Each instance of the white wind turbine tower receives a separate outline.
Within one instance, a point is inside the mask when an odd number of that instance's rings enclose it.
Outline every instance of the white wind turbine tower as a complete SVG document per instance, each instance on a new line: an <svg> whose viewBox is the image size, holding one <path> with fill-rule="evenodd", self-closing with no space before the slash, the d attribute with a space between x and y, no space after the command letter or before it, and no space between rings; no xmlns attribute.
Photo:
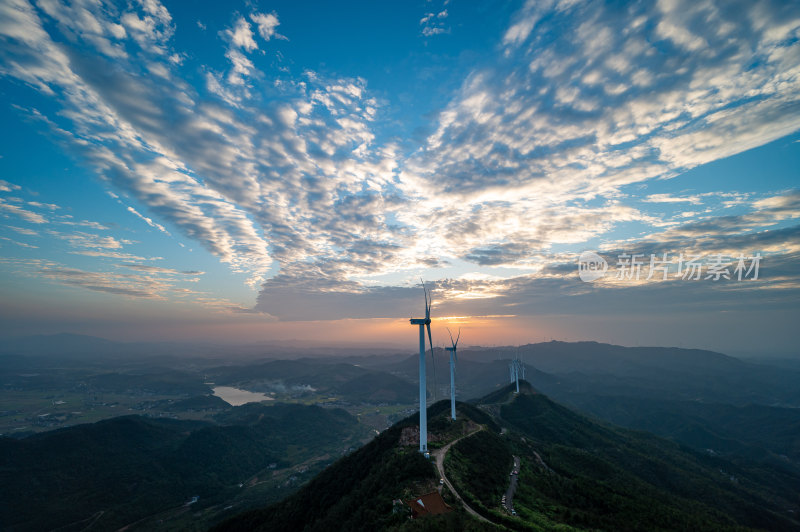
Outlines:
<svg viewBox="0 0 800 532"><path fill-rule="evenodd" d="M457 346L460 336L460 327L459 329L457 337L454 342L451 332L448 327L448 332L450 336L452 347L446 347L445 349L450 352L450 386L451 408L451 419L456 421L455 396L455 384L454 380L455 368L455 364L457 361Z"/></svg>
<svg viewBox="0 0 800 532"><path fill-rule="evenodd" d="M420 411L419 415L420 419L420 452L428 456L427 437L427 416L426 393L426 375L425 352L425 330L427 326L428 337L431 348L431 355L434 371L434 394L436 385L435 370L435 364L430 324L431 323L430 314L431 300L423 281L422 285L425 296L425 319L420 319L410 318L410 324L419 326L420 357L419 362L420 386L419 397Z"/></svg>

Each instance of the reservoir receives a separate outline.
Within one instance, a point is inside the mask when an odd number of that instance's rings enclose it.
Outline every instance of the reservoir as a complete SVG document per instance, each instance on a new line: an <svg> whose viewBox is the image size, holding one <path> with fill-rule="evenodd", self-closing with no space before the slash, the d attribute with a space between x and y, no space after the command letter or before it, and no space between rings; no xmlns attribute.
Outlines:
<svg viewBox="0 0 800 532"><path fill-rule="evenodd" d="M232 387L218 386L213 388L213 394L219 397L226 402L233 406L239 406L248 403L254 402L269 401L274 399L261 393L257 393L239 389Z"/></svg>

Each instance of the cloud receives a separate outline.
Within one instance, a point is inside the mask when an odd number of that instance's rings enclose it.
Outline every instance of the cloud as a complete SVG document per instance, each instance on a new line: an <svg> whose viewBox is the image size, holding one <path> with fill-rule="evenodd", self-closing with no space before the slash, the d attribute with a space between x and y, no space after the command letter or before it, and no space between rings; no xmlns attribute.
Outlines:
<svg viewBox="0 0 800 532"><path fill-rule="evenodd" d="M231 171L224 155L235 155L237 139L226 139L217 122L220 116L198 110L185 85L178 80L160 81L156 78L142 78L109 65L102 57L64 51L54 43L29 5L20 1L17 9L9 10L15 21L1 27L13 44L5 49L14 59L7 64L15 65L9 73L31 83L47 94L53 94L51 85L64 95L62 116L71 122L69 129L57 128L64 141L95 166L102 177L150 207L151 211L171 221L186 235L199 241L237 271L250 271L254 283L262 276L271 263L266 245L245 213L220 193L203 185L178 158L170 145L181 132L186 132L185 148L191 151L209 149L204 159L198 162L198 171L226 168L226 174ZM156 4L146 3L136 18L140 23L140 36L153 46L142 46L149 62L163 61L167 73L173 67L165 55L165 44L171 34L170 17ZM40 215L24 214L18 207L10 206L6 208L41 224L45 221ZM134 24L132 17L127 17L128 24ZM98 11L94 15L99 17L105 13ZM60 21L66 26L70 19Z"/></svg>
<svg viewBox="0 0 800 532"><path fill-rule="evenodd" d="M13 244L19 246L32 249L36 249L39 247L34 245L22 242L20 242L4 236L0 236L0 240L2 240Z"/></svg>
<svg viewBox="0 0 800 532"><path fill-rule="evenodd" d="M131 269L139 271L148 272L195 276L200 275L204 275L205 272L199 271L182 271L170 268L132 263L123 263L122 266Z"/></svg>
<svg viewBox="0 0 800 532"><path fill-rule="evenodd" d="M298 287L277 278L267 282L260 294L255 309L287 321L302 320L332 320L350 318L395 318L406 310L410 319L414 310L418 316L421 300L421 290L417 288L401 287L386 287L364 288L353 285L349 288L338 284L331 290L320 290L318 286L310 286ZM386 301L392 301L391 307L386 305Z"/></svg>
<svg viewBox="0 0 800 532"><path fill-rule="evenodd" d="M236 19L233 27L224 30L219 33L228 44L225 55L231 66L226 76L210 70L206 72L206 85L209 91L215 94L228 104L237 107L252 97L250 77L259 77L259 73L248 54L259 48L250 24L243 16L239 15ZM261 38L268 41L274 38L288 40L285 36L278 34L275 30L280 23L276 14L251 13L250 18L256 25Z"/></svg>
<svg viewBox="0 0 800 532"><path fill-rule="evenodd" d="M469 275L426 283L434 292L437 315L488 315L504 308L504 313L518 315L536 315L561 312L582 314L615 308L626 309L630 312L645 311L657 300L673 308L701 309L734 302L741 291L762 291L786 290L786 294L759 303L764 309L790 301L793 294L800 295L800 274L792 260L800 254L800 226L779 227L788 220L800 219L797 211L798 191L788 192L754 201L754 210L735 216L716 216L700 222L692 222L628 241L610 241L599 249L611 266L607 280L591 284L580 282L577 273L578 252L531 252L530 248L504 244L473 249L471 261L490 266L513 264L524 259L532 266L530 274L509 276ZM418 305L419 287L365 287L357 283L325 282L311 271L312 282L298 283L299 276L284 278L278 276L265 284L255 307L283 320L303 320L303 311L310 312L308 319L328 320L343 317L399 317L412 314ZM712 281L693 287L674 277L679 256L700 256L706 266L714 256L721 255L733 273L738 256L750 257L757 253L764 257L759 281L744 285L719 284ZM640 282L615 280L617 256L637 253L644 265ZM651 253L661 259L665 252L672 262L669 289L660 286L660 274L646 282ZM392 301L391 307L379 305L378 301Z"/></svg>
<svg viewBox="0 0 800 532"><path fill-rule="evenodd" d="M255 13L250 15L251 20L257 25L259 34L265 41L269 41L272 38L287 39L283 35L277 34L276 29L280 23L276 14L274 12L269 14Z"/></svg>
<svg viewBox="0 0 800 532"><path fill-rule="evenodd" d="M422 30L422 34L427 37L442 34L449 33L449 30L442 27L424 27Z"/></svg>
<svg viewBox="0 0 800 532"><path fill-rule="evenodd" d="M92 229L99 230L109 230L109 227L98 222L85 220L79 221L75 221L67 219L61 219L57 220L54 220L58 223L63 225L85 227Z"/></svg>
<svg viewBox="0 0 800 532"><path fill-rule="evenodd" d="M436 35L450 33L450 28L446 26L444 21L448 16L449 14L447 9L443 9L437 13L431 12L427 13L420 19L419 23L422 27L421 32L423 36L428 37Z"/></svg>
<svg viewBox="0 0 800 532"><path fill-rule="evenodd" d="M800 78L789 57L796 55L797 43L789 37L793 24L778 21L799 20L798 11L778 2L753 6L747 2L718 9L707 3L676 2L622 6L607 3L529 2L518 14L505 34L503 56L494 66L476 70L467 77L453 101L439 114L437 127L417 153L402 165L401 190L420 205L400 218L409 226L428 227L431 216L448 238L438 238L430 247L444 250L447 255L482 264L502 264L560 243L573 242L608 232L620 222L640 220L657 227L658 219L632 210L597 227L588 216L597 200L623 197L622 188L657 178L670 178L701 164L753 148L797 130L800 125L800 108L792 95L800 90ZM573 223L562 230L538 230L546 219L564 212L574 213ZM645 202L675 201L674 196L652 194ZM709 44L699 52L693 49L696 37ZM679 35L677 27L702 34ZM698 195L688 197L689 204L701 201Z"/></svg>
<svg viewBox="0 0 800 532"><path fill-rule="evenodd" d="M94 14L92 3L79 0L73 3L68 4L52 1L39 2L38 6L43 12L57 23L67 36L73 39L79 39L89 43L97 50L107 56L121 59L128 56L124 46L118 41L127 37L127 32L122 24L103 21ZM109 4L108 9L119 16L115 6Z"/></svg>
<svg viewBox="0 0 800 532"><path fill-rule="evenodd" d="M170 268L126 262L119 265L128 270L132 270L137 273L129 273L124 271L102 269L98 270L70 267L56 261L39 259L19 259L0 257L0 268L9 269L20 275L42 279L65 286L135 299L164 301L175 300L188 302L208 308L213 311L230 312L243 312L241 305L226 299L212 296L203 291L184 287L185 283L194 283L197 276L204 273L197 271L181 271ZM137 258L119 254L121 259L133 260Z"/></svg>
<svg viewBox="0 0 800 532"><path fill-rule="evenodd" d="M26 228L22 228L13 226L6 226L20 234L28 236L39 236L38 232L34 230Z"/></svg>
<svg viewBox="0 0 800 532"><path fill-rule="evenodd" d="M30 223L39 224L45 224L49 222L45 217L39 214L7 202L0 197L0 211L4 211L20 218Z"/></svg>
<svg viewBox="0 0 800 532"><path fill-rule="evenodd" d="M231 26L218 34L228 66L221 72L201 64L207 85L195 88L172 38L175 29L169 12L156 2L134 3L115 10L92 3L52 4L41 12L23 0L12 0L0 6L3 74L39 91L58 109L46 117L35 108L24 111L47 124L65 146L88 163L115 193L132 197L142 209L129 211L164 233L164 225L199 244L257 287L263 283L257 309L291 320L305 306L321 316L387 315L379 302L388 296L404 299L407 287L367 287L367 282L383 275L404 276L460 264L531 271L530 277L499 282L461 280L447 286L461 306L511 297L509 291L529 283L531 294L560 280L562 258L554 249L600 239L616 250L623 244L613 233L619 226L638 224L655 250L705 233L722 239L725 231L744 237L762 225L788 219L797 213L792 199L757 199L756 213L728 217L661 220L644 210L651 204L710 204L712 199L702 195L651 194L633 207L628 186L674 177L695 166L761 145L800 128L795 8L786 2L708 4L692 2L628 3L527 2L499 39L496 57L468 73L443 110L434 116L432 131L420 146L393 143L386 102L372 93L366 80L307 71L293 77L262 74L259 45L280 38L278 14L233 15ZM420 30L426 37L448 31L449 13L443 7L421 17ZM77 240L78 253L126 260L120 248L83 245ZM45 223L45 217L2 199L4 213ZM772 227L769 237L793 242L793 234ZM745 205L751 200L743 195L723 199L731 205Z"/></svg>
<svg viewBox="0 0 800 532"><path fill-rule="evenodd" d="M19 185L17 185L13 184L3 180L0 180L0 192L10 192L21 189Z"/></svg>
<svg viewBox="0 0 800 532"><path fill-rule="evenodd" d="M28 275L34 275L63 285L134 298L161 300L165 299L164 294L172 287L169 282L159 278L151 276L121 274L104 271L92 271L76 268L71 268L52 261L35 260L31 261L13 261L17 266L23 268L23 272Z"/></svg>
<svg viewBox="0 0 800 532"><path fill-rule="evenodd" d="M477 195L495 187L514 188L524 195L547 191L557 182L562 194L606 195L625 184L674 175L689 168L763 144L798 129L800 110L789 93L797 90L798 78L787 62L794 45L772 32L777 17L797 18L782 2L758 8L746 3L739 6L743 11L695 8L695 3L644 4L628 9L597 2L579 9L572 5L537 2L528 6L506 36L508 56L494 68L473 73L464 84L458 98L440 115L439 126L419 155L419 172L424 175L435 169L438 182L452 192ZM658 43L673 42L653 29L681 14L684 27L703 28L709 45L699 54L675 43L667 53L660 52ZM727 28L723 34L715 34L718 27Z"/></svg>
<svg viewBox="0 0 800 532"><path fill-rule="evenodd" d="M129 244L130 242L126 240L118 240L111 236L102 236L94 234L82 232L68 233L62 233L55 231L49 231L50 234L60 239L65 240L73 247L84 248L109 249L121 249L124 244Z"/></svg>
<svg viewBox="0 0 800 532"><path fill-rule="evenodd" d="M138 260L142 261L149 260L159 260L163 257L147 257L137 256L129 253L103 250L81 250L79 251L71 251L72 254L91 257L110 258L124 260Z"/></svg>
<svg viewBox="0 0 800 532"><path fill-rule="evenodd" d="M702 202L700 197L695 195L684 197L678 197L667 194L652 194L643 199L643 201L651 203L680 203L687 202L696 205Z"/></svg>
<svg viewBox="0 0 800 532"><path fill-rule="evenodd" d="M167 55L167 43L174 33L171 16L166 8L157 0L144 0L139 2L140 12L126 11L122 16L120 22L143 51L156 55Z"/></svg>
<svg viewBox="0 0 800 532"><path fill-rule="evenodd" d="M685 238L692 246L710 242L714 245L718 245L728 237L756 230L761 230L772 227L783 221L800 219L800 190L792 190L780 195L767 197L753 202L753 211L738 215L716 216L678 226L659 233L647 236L642 240L676 241Z"/></svg>
<svg viewBox="0 0 800 532"><path fill-rule="evenodd" d="M232 45L243 49L247 51L255 50L257 47L250 25L243 16L239 16L236 21L233 29L226 29L223 33Z"/></svg>
<svg viewBox="0 0 800 532"><path fill-rule="evenodd" d="M34 201L29 201L28 205L39 208L47 209L53 211L54 211L60 208L58 205L38 202Z"/></svg>
<svg viewBox="0 0 800 532"><path fill-rule="evenodd" d="M144 221L149 225L170 236L170 234L163 226L155 222L150 218L144 216L137 211L132 207L128 206L127 210L136 216Z"/></svg>

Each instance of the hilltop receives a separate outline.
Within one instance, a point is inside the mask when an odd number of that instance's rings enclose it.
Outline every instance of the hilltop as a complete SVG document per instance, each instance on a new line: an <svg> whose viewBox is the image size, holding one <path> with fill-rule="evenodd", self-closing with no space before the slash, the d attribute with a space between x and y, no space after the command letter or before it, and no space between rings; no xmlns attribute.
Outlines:
<svg viewBox="0 0 800 532"><path fill-rule="evenodd" d="M419 416L406 418L354 453L339 460L290 497L274 505L248 512L219 524L214 531L251 530L438 530L461 529L575 530L590 529L623 530L683 529L700 530L800 530L800 505L794 494L800 492L800 476L762 464L734 463L707 453L700 453L652 435L595 422L547 398L525 382L518 395L510 385L471 404L458 403L458 422L449 421L449 402L441 401L428 408L431 452L447 447L443 470L455 493L442 486L443 499L456 510L448 514L408 520L408 508L392 502L420 495L438 487L435 464L419 455L414 445L403 445L403 433L413 432ZM513 500L514 516L501 506L501 498L508 488L515 455L520 461L517 490ZM478 516L468 513L461 500Z"/></svg>
<svg viewBox="0 0 800 532"><path fill-rule="evenodd" d="M398 499L407 500L436 489L439 477L432 462L417 452L417 439L411 445L402 445L403 433L418 427L418 414L409 417L383 432L369 443L327 468L305 486L283 501L270 507L249 511L220 524L213 530L273 530L277 531L316 530L365 530L400 529L409 525L406 508L392 503ZM499 429L490 418L470 405L459 403L459 410L470 414L452 424L445 418L450 406L446 401L440 401L429 408L429 430L434 437L455 439L468 431L470 426L482 421L495 429ZM463 527L476 525L464 511L458 511L438 518L447 529L470 529ZM449 496L444 499L452 504L455 500ZM432 442L431 448L441 446Z"/></svg>

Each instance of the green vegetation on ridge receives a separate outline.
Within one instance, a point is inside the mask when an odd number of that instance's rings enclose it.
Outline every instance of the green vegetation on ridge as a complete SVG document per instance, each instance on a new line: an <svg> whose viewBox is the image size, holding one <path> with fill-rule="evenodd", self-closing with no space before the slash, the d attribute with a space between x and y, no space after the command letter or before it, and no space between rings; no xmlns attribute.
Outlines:
<svg viewBox="0 0 800 532"><path fill-rule="evenodd" d="M482 429L452 445L445 461L445 471L458 492L477 511L503 528L526 530L800 530L800 524L794 517L800 510L795 494L800 492L800 476L753 463L746 466L699 453L649 434L626 430L595 422L536 393L525 383L519 396L509 386L478 402L480 407L458 403L459 420L454 424L448 420L449 403L444 400L429 407L429 435L441 445L460 436L460 427L483 425ZM492 528L459 511L455 516L429 516L409 522L407 510L393 513L392 499L424 493L435 473L433 465L422 458L413 446L399 447L402 429L418 423L415 415L392 427L363 448L337 462L288 499L267 508L251 511L220 524L215 530L450 530L457 519L461 528ZM522 461L514 507L519 515L511 517L500 508L500 496L508 485L512 454L520 456ZM458 506L445 490L445 499Z"/></svg>
<svg viewBox="0 0 800 532"><path fill-rule="evenodd" d="M701 454L649 434L600 425L540 395L522 395L500 408L502 419L520 436L513 443L517 453L525 455L520 479L519 512L543 513L556 520L580 527L626 530L677 529L707 530L744 527L775 530L800 529L800 524L791 517L800 509L789 494L800 492L800 478L763 466L739 467L726 460ZM537 464L539 457L552 472Z"/></svg>
<svg viewBox="0 0 800 532"><path fill-rule="evenodd" d="M458 442L452 447L445 460L445 469L450 480L456 485L460 495L472 506L476 509L495 507L508 486L509 472L513 464L512 454L508 445L499 435L486 430L482 430Z"/></svg>
<svg viewBox="0 0 800 532"><path fill-rule="evenodd" d="M299 491L280 503L264 509L250 511L223 523L213 530L229 530L253 531L264 530L277 531L318 530L374 530L403 525L406 513L393 513L393 499L418 495L412 491L414 487L433 485L437 476L431 463L414 450L398 448L398 442L403 424L399 424L384 432L362 448L343 458L324 471Z"/></svg>

